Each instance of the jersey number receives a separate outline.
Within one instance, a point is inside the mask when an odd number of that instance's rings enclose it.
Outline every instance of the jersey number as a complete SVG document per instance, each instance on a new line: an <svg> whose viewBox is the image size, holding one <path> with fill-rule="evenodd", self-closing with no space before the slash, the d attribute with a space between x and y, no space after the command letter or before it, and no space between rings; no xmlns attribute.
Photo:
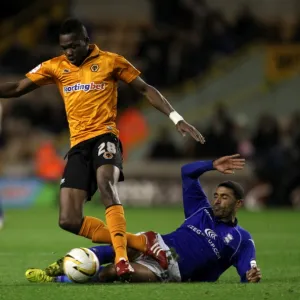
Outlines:
<svg viewBox="0 0 300 300"><path fill-rule="evenodd" d="M114 143L108 142L107 143L103 142L103 144L102 142L98 148L99 149L98 152L98 156L99 156L105 153L106 152L113 153L111 154L116 154L116 147Z"/></svg>

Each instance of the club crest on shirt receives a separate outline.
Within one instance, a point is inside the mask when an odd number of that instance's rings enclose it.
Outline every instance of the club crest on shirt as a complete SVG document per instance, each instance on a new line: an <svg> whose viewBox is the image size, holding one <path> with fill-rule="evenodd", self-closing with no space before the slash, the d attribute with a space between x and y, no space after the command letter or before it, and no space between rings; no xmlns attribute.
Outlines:
<svg viewBox="0 0 300 300"><path fill-rule="evenodd" d="M97 72L99 69L99 65L97 64L93 64L90 68L92 72Z"/></svg>
<svg viewBox="0 0 300 300"><path fill-rule="evenodd" d="M233 236L229 233L225 236L224 241L227 245L228 244L233 240Z"/></svg>
<svg viewBox="0 0 300 300"><path fill-rule="evenodd" d="M104 158L107 159L112 159L114 155L112 154L114 153L109 152L105 152L103 155Z"/></svg>

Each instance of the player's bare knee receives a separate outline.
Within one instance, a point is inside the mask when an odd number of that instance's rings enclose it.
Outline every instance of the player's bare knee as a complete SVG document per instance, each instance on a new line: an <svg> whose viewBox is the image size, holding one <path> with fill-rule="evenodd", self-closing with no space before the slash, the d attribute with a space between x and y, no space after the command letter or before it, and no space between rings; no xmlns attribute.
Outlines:
<svg viewBox="0 0 300 300"><path fill-rule="evenodd" d="M71 232L77 234L78 234L81 228L82 222L82 218L76 218L64 217L60 217L59 220L59 227L69 232Z"/></svg>

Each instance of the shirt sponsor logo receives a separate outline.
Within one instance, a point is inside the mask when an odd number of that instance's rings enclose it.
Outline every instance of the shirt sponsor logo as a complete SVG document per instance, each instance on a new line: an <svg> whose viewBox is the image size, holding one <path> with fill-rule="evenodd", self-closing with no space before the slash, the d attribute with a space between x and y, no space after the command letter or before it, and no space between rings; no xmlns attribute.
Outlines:
<svg viewBox="0 0 300 300"><path fill-rule="evenodd" d="M213 251L219 260L221 257L221 256L218 249L217 249L215 244L213 243L211 239L208 239L208 242L211 247Z"/></svg>
<svg viewBox="0 0 300 300"><path fill-rule="evenodd" d="M84 84L78 83L74 85L70 86L65 86L63 89L65 93L76 92L82 91L87 92L91 91L92 90L97 90L101 91L105 89L106 86L105 83L101 83L97 84L97 83L92 82L90 83Z"/></svg>
<svg viewBox="0 0 300 300"><path fill-rule="evenodd" d="M204 230L206 235L208 235L206 236L214 240L216 239L217 235L214 231L208 228Z"/></svg>
<svg viewBox="0 0 300 300"><path fill-rule="evenodd" d="M203 232L199 229L192 225L187 225L187 227L197 234L202 236L205 237L212 250L219 260L221 257L220 253L219 251L214 243L210 237L210 236L214 236L215 239L217 236L217 234L213 231L210 229L205 229L205 233ZM208 240L207 238L208 236Z"/></svg>

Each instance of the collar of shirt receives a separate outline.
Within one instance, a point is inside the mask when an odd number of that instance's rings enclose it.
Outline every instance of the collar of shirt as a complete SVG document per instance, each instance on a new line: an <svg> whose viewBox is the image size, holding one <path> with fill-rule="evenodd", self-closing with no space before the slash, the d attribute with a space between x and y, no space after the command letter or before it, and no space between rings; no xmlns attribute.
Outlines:
<svg viewBox="0 0 300 300"><path fill-rule="evenodd" d="M76 66L70 63L67 58L68 57L64 56L64 60L70 65L70 67L77 69L81 67L88 61L91 59L98 57L100 55L101 51L96 44L90 44L89 46L89 50L91 50L91 52L84 60L80 66Z"/></svg>
<svg viewBox="0 0 300 300"><path fill-rule="evenodd" d="M227 225L230 226L234 227L237 226L238 222L237 218L236 217L234 221L231 221L225 222L217 219L216 221L219 223L222 223Z"/></svg>
<svg viewBox="0 0 300 300"><path fill-rule="evenodd" d="M100 50L96 44L90 44L89 46L89 50L93 50L92 51L89 55L85 60L87 60L87 59L99 56L101 51Z"/></svg>

